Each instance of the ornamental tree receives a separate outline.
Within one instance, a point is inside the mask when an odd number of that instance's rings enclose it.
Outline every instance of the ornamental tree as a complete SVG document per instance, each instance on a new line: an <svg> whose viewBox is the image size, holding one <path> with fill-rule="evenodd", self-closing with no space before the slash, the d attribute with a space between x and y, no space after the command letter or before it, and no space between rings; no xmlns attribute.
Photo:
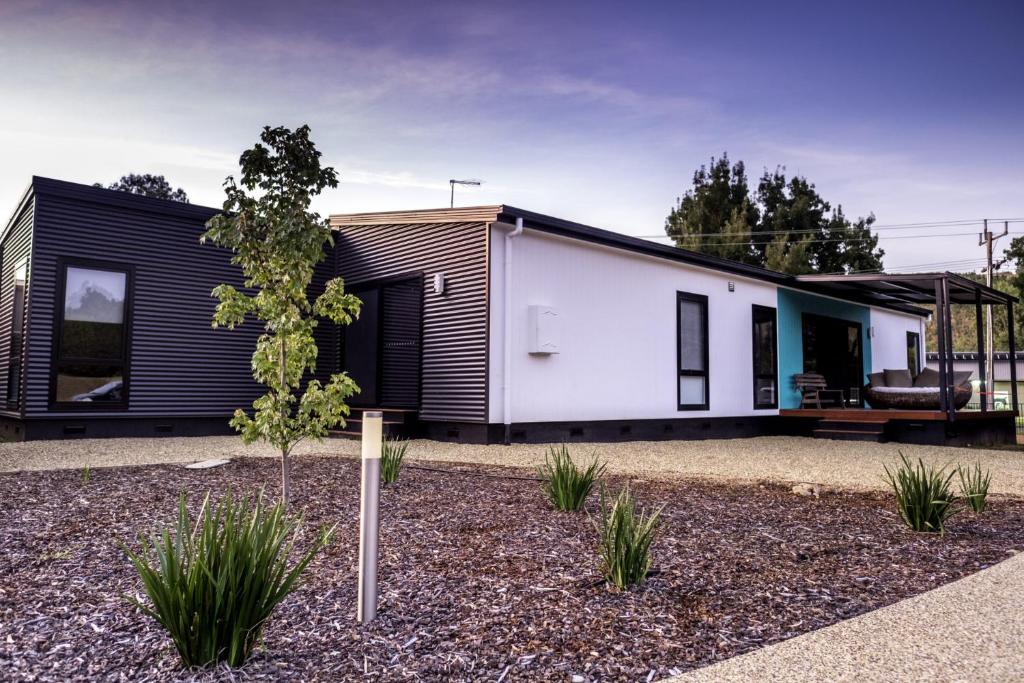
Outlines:
<svg viewBox="0 0 1024 683"><path fill-rule="evenodd" d="M315 371L318 350L312 333L321 317L345 326L359 315L361 301L345 291L342 278L331 279L313 304L307 296L316 264L324 259L324 245L334 245L328 222L310 210L310 200L325 188L338 186L334 168L321 166L320 153L309 138L308 125L294 130L265 127L257 144L240 156L241 181L229 176L225 182L224 212L210 219L202 239L234 251L232 262L242 268L246 292L224 283L216 287L211 294L220 300L213 315L213 326L233 328L251 318L264 325L252 357L253 376L269 390L253 402L251 414L238 408L230 422L247 444L260 440L271 444L281 452L283 502L287 506L291 496L291 452L305 438L323 439L332 427L344 424L349 411L345 400L360 389L346 373L334 374L326 385L306 374Z"/></svg>

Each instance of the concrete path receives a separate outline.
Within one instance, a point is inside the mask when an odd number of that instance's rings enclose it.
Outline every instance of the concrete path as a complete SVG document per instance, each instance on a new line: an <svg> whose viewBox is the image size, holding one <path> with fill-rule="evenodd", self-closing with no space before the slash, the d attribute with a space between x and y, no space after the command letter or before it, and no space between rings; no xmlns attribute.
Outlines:
<svg viewBox="0 0 1024 683"><path fill-rule="evenodd" d="M734 683L754 681L887 683L912 682L999 682L1024 681L1024 553L975 574L920 595L841 623L668 680L674 683Z"/></svg>

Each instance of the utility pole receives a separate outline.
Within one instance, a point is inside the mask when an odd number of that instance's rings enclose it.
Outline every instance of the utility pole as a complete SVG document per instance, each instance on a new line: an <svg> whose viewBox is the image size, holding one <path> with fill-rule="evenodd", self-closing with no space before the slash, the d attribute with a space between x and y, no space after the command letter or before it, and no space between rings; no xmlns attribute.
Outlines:
<svg viewBox="0 0 1024 683"><path fill-rule="evenodd" d="M993 314L991 304L986 304L986 348L984 352L986 356L986 364L985 391L989 396L981 395L982 404L994 408L994 351ZM993 288L994 278L994 271L1005 263L1005 258L997 263L993 263L993 243L1000 238L1008 235L1008 221L1004 222L1004 230L1001 234L995 235L988 229L988 219L983 219L983 233L979 235L979 246L986 246L986 284L989 288ZM1016 359L1010 359L1011 364ZM977 352L982 353L981 348Z"/></svg>

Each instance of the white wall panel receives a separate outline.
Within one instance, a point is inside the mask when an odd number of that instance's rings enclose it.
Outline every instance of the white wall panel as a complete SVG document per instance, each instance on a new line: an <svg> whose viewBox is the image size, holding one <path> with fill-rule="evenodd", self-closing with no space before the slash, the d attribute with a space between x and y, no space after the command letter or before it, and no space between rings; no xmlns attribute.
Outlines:
<svg viewBox="0 0 1024 683"><path fill-rule="evenodd" d="M872 350L871 363L873 372L879 372L885 369L907 369L907 332L916 332L920 335L921 349L921 363L924 364L924 340L923 319L916 316L875 308L871 308L870 321L875 334L870 340Z"/></svg>
<svg viewBox="0 0 1024 683"><path fill-rule="evenodd" d="M512 354L511 390L513 422L666 418L771 414L774 410L753 410L751 304L776 307L775 285L530 230L513 239ZM677 395L676 296L678 290L708 296L710 364L710 409L706 411L678 411ZM503 421L503 338L504 230L492 229L490 253L490 422ZM559 315L559 354L529 355L528 306L552 306ZM728 282L735 282L735 292L728 292Z"/></svg>

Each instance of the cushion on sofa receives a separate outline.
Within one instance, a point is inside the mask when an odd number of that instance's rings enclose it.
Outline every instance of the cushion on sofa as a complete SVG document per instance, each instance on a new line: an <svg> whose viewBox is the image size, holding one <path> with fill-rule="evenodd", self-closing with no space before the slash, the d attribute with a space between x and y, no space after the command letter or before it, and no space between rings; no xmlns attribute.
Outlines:
<svg viewBox="0 0 1024 683"><path fill-rule="evenodd" d="M935 369L926 367L918 374L913 383L913 387L939 387L940 376L939 372Z"/></svg>
<svg viewBox="0 0 1024 683"><path fill-rule="evenodd" d="M885 382L885 386L890 387L913 387L913 381L909 369L883 369Z"/></svg>
<svg viewBox="0 0 1024 683"><path fill-rule="evenodd" d="M880 372L868 374L869 386L873 388L886 386L885 385L884 373Z"/></svg>
<svg viewBox="0 0 1024 683"><path fill-rule="evenodd" d="M955 371L953 374L953 386L959 386L968 383L971 375L971 371Z"/></svg>

